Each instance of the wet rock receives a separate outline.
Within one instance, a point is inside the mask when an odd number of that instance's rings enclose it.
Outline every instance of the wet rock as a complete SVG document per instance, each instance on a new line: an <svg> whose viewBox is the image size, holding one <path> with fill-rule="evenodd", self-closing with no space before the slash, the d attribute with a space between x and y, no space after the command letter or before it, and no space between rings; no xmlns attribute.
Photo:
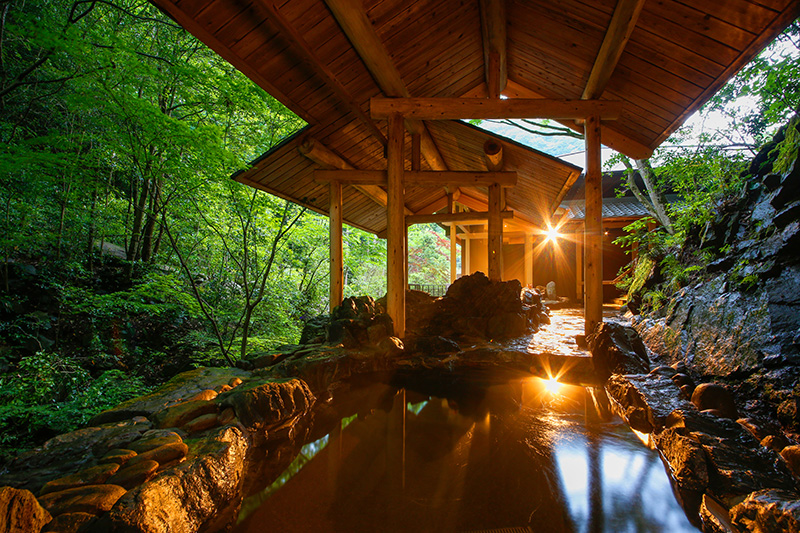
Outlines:
<svg viewBox="0 0 800 533"><path fill-rule="evenodd" d="M775 532L796 533L800 532L800 496L797 492L773 489L767 489L754 492L748 495L745 500L732 508L730 512L732 523L741 530L761 532Z"/></svg>
<svg viewBox="0 0 800 533"><path fill-rule="evenodd" d="M55 437L40 447L21 454L8 465L8 473L0 476L0 485L6 485L29 490L37 494L44 484L49 481L73 474L82 469L95 464L96 458L105 455L112 443L117 442L120 435L124 435L126 441L139 437L150 428L150 422L128 421L84 428Z"/></svg>
<svg viewBox="0 0 800 533"><path fill-rule="evenodd" d="M694 382L687 374L675 372L671 378L674 384L680 388L686 385L694 392L695 384Z"/></svg>
<svg viewBox="0 0 800 533"><path fill-rule="evenodd" d="M648 374L658 374L668 378L672 378L678 373L674 368L670 366L663 365L653 368Z"/></svg>
<svg viewBox="0 0 800 533"><path fill-rule="evenodd" d="M692 403L701 411L709 409L717 410L721 416L735 420L738 418L738 412L732 396L730 392L725 386L714 383L702 383L696 387L692 395Z"/></svg>
<svg viewBox="0 0 800 533"><path fill-rule="evenodd" d="M780 452L781 457L785 460L789 468L795 476L800 477L800 446L796 445L791 445L783 448Z"/></svg>
<svg viewBox="0 0 800 533"><path fill-rule="evenodd" d="M304 381L294 378L262 383L243 384L219 397L221 407L233 407L238 419L247 427L256 429L279 424L305 414L313 405L315 398Z"/></svg>
<svg viewBox="0 0 800 533"><path fill-rule="evenodd" d="M180 403L158 412L153 417L155 425L160 428L181 427L190 421L202 415L218 412L216 403L205 400L193 400Z"/></svg>
<svg viewBox="0 0 800 533"><path fill-rule="evenodd" d="M785 427L791 431L797 432L800 431L800 399L792 398L782 402L779 406L777 412L778 418Z"/></svg>
<svg viewBox="0 0 800 533"><path fill-rule="evenodd" d="M82 512L60 514L56 517L43 528L41 533L77 533L80 531L90 531L89 524L96 519L96 515Z"/></svg>
<svg viewBox="0 0 800 533"><path fill-rule="evenodd" d="M755 438L739 424L729 419L709 416L694 410L680 411L671 414L667 421L669 427L680 429L683 434L696 440L706 452L707 467L709 472L709 493L722 502L733 502L736 498L764 488L794 489L795 483L784 462L772 451L760 446Z"/></svg>
<svg viewBox="0 0 800 533"><path fill-rule="evenodd" d="M235 419L236 415L234 409L229 407L224 409L218 418L219 425L226 425L232 423Z"/></svg>
<svg viewBox="0 0 800 533"><path fill-rule="evenodd" d="M760 445L764 447L772 450L776 452L776 453L780 453L783 449L791 444L791 441L783 435L768 435L761 440Z"/></svg>
<svg viewBox="0 0 800 533"><path fill-rule="evenodd" d="M631 327L616 323L605 322L598 325L596 329L587 339L596 370L602 376L608 376L614 373L621 374L640 374L649 372L649 362L647 351L636 330Z"/></svg>
<svg viewBox="0 0 800 533"><path fill-rule="evenodd" d="M128 461L127 466L130 467L145 461L155 461L162 465L181 459L188 453L188 446L183 442L173 442L144 452L139 454Z"/></svg>
<svg viewBox="0 0 800 533"><path fill-rule="evenodd" d="M213 400L218 394L216 390L212 389L206 389L191 397L186 401L206 401Z"/></svg>
<svg viewBox="0 0 800 533"><path fill-rule="evenodd" d="M68 489L43 495L39 499L40 504L54 516L67 513L82 512L98 515L111 509L114 504L127 492L125 488L114 485L104 484L102 485L90 485Z"/></svg>
<svg viewBox="0 0 800 533"><path fill-rule="evenodd" d="M160 466L158 462L154 460L145 460L127 467L120 470L108 480L108 483L121 486L129 490L150 480L155 476Z"/></svg>
<svg viewBox="0 0 800 533"><path fill-rule="evenodd" d="M237 377L244 379L250 376L249 372L234 368L222 368L204 367L179 374L151 394L124 402L118 406L98 414L89 421L94 425L109 422L129 419L135 416L141 416L150 417L156 413L175 404L183 402L207 389L214 389L229 382L232 378Z"/></svg>
<svg viewBox="0 0 800 533"><path fill-rule="evenodd" d="M676 409L694 409L693 405L679 397L676 388L670 379L659 375L622 375L616 374L611 376L605 385L609 397L622 418L633 428L644 433L650 433L659 431L663 428L668 416Z"/></svg>
<svg viewBox="0 0 800 533"><path fill-rule="evenodd" d="M398 337L386 337L378 343L376 354L380 356L389 358L398 356L404 353L404 344Z"/></svg>
<svg viewBox="0 0 800 533"><path fill-rule="evenodd" d="M729 513L726 507L717 502L706 494L703 494L699 511L700 518L702 523L702 531L705 533L729 533L733 532Z"/></svg>
<svg viewBox="0 0 800 533"><path fill-rule="evenodd" d="M275 365L287 359L290 355L289 353L284 353L280 352L277 353L251 354L254 356L250 361L252 364L252 368L256 369L267 368ZM228 386L227 391L232 387Z"/></svg>
<svg viewBox="0 0 800 533"><path fill-rule="evenodd" d="M172 431L161 430L154 433L147 434L140 439L129 446L129 449L137 453L143 453L168 444L183 442L181 436Z"/></svg>
<svg viewBox="0 0 800 533"><path fill-rule="evenodd" d="M105 483L119 468L119 464L113 463L107 463L84 469L76 473L54 480L50 481L44 485L40 492L40 496L48 493L55 492L86 485L93 485Z"/></svg>
<svg viewBox="0 0 800 533"><path fill-rule="evenodd" d="M115 463L119 465L124 465L128 460L137 455L137 452L127 449L112 449L97 461L101 464L110 463Z"/></svg>
<svg viewBox="0 0 800 533"><path fill-rule="evenodd" d="M223 531L233 522L241 502L240 488L248 445L246 436L237 427L226 427L193 446L186 461L180 465L164 472L154 479L131 490L120 499L110 512L100 518L96 526L98 531L141 531L156 532L179 531Z"/></svg>
<svg viewBox="0 0 800 533"><path fill-rule="evenodd" d="M183 426L183 428L188 434L192 434L207 430L216 426L219 425L219 417L215 412L210 414L202 415L192 420Z"/></svg>
<svg viewBox="0 0 800 533"><path fill-rule="evenodd" d="M25 533L38 531L52 519L50 513L41 506L34 495L30 491L17 489L10 487L0 487L0 533Z"/></svg>
<svg viewBox="0 0 800 533"><path fill-rule="evenodd" d="M231 388L235 388L243 383L242 379L238 377L234 377L229 380L228 384Z"/></svg>
<svg viewBox="0 0 800 533"><path fill-rule="evenodd" d="M750 432L757 440L762 440L768 436L772 435L776 435L780 433L780 427L775 423L765 419L750 417L746 418L737 419L737 422Z"/></svg>
<svg viewBox="0 0 800 533"><path fill-rule="evenodd" d="M406 352L410 354L432 357L447 355L458 352L460 349L459 345L454 341L440 336L412 336L405 339Z"/></svg>
<svg viewBox="0 0 800 533"><path fill-rule="evenodd" d="M685 432L678 428L670 428L652 436L654 443L666 460L672 475L675 480L682 489L702 491L706 488L709 482L709 477L705 452L702 446L694 439L684 434Z"/></svg>

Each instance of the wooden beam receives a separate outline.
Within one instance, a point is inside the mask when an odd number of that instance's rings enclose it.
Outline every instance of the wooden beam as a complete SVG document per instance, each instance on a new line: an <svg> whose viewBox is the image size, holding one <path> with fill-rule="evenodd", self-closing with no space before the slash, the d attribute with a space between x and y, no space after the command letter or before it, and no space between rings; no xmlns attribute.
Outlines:
<svg viewBox="0 0 800 533"><path fill-rule="evenodd" d="M489 220L490 212L468 211L470 212L406 215L406 224L410 225L428 223L453 223L459 225L476 225L475 222L482 224ZM515 212L509 211L500 211L499 216L501 220L513 218Z"/></svg>
<svg viewBox="0 0 800 533"><path fill-rule="evenodd" d="M500 171L503 167L504 163L503 154L503 146L500 142L493 139L488 139L484 144L483 148L488 170L491 171Z"/></svg>
<svg viewBox="0 0 800 533"><path fill-rule="evenodd" d="M535 118L544 119L581 119L590 115L596 115L605 120L617 120L622 112L622 102L607 100L566 100L544 99L492 99L470 98L371 98L370 103L370 113L373 119L384 119L395 112L411 118L426 120L489 119Z"/></svg>
<svg viewBox="0 0 800 533"><path fill-rule="evenodd" d="M405 184L421 187L484 187L495 184L499 185L504 188L516 186L518 174L514 171L503 172L460 171L406 171L404 175ZM314 179L319 182L339 181L343 183L365 185L380 185L385 186L387 182L387 171L377 170L329 170L322 169L314 171Z"/></svg>
<svg viewBox="0 0 800 533"><path fill-rule="evenodd" d="M406 228L403 211L404 201L404 127L401 115L397 114L389 117L388 132L387 161L388 165L388 194L387 217L388 228L387 239L387 312L394 322L394 335L403 338L405 331L406 250L405 248Z"/></svg>
<svg viewBox="0 0 800 533"><path fill-rule="evenodd" d="M526 232L524 236L523 268L524 286L533 286L533 234Z"/></svg>
<svg viewBox="0 0 800 533"><path fill-rule="evenodd" d="M463 192L457 201L457 203L474 211L484 211L488 210L488 201L473 194L478 191L472 190L468 192Z"/></svg>
<svg viewBox="0 0 800 533"><path fill-rule="evenodd" d="M412 146L411 163L411 167L412 171L421 171L421 134L412 134Z"/></svg>
<svg viewBox="0 0 800 533"><path fill-rule="evenodd" d="M602 125L602 142L607 146L634 159L646 159L652 156L653 149L646 145L626 135L616 131L608 125ZM545 96L511 80L509 80L504 94L511 98L540 98ZM583 125L577 124L572 120L556 120L562 125L582 134L584 133L584 129Z"/></svg>
<svg viewBox="0 0 800 533"><path fill-rule="evenodd" d="M602 199L600 137L600 122L597 116L587 118L585 123L586 133L585 137L586 157L585 198L585 236L584 240L585 260L585 296L584 300L585 320L585 332L588 336L602 320L603 293L602 220Z"/></svg>
<svg viewBox="0 0 800 533"><path fill-rule="evenodd" d="M566 195L580 176L580 172L576 171L569 175L558 194L549 207L549 211L551 215L556 213L555 212L558 208Z"/></svg>
<svg viewBox="0 0 800 533"><path fill-rule="evenodd" d="M267 18L278 31L281 37L289 43L292 51L297 53L302 64L322 80L325 84L344 105L352 113L363 123L374 137L385 147L387 140L381 131L365 112L326 64L309 45L303 36L297 31L280 11L278 7L269 0L255 0L254 5L261 8Z"/></svg>
<svg viewBox="0 0 800 533"><path fill-rule="evenodd" d="M330 169L336 169L333 171L345 171L357 173L362 172L358 170L340 156L312 137L305 137L298 145L298 151L307 158L321 166L323 170ZM356 182L350 184L359 191L383 207L387 207L387 197L386 192L382 188L375 184L368 183L360 183ZM412 214L411 210L406 209L408 214Z"/></svg>
<svg viewBox="0 0 800 533"><path fill-rule="evenodd" d="M505 88L507 81L507 26L505 0L480 0L481 23L484 58L485 77L490 98L499 98L500 94Z"/></svg>
<svg viewBox="0 0 800 533"><path fill-rule="evenodd" d="M391 57L366 14L362 0L324 0L383 94L389 97L410 97L410 94ZM446 163L424 124L418 120L406 120L406 128L412 134L421 135L421 153L433 170L447 170Z"/></svg>
<svg viewBox="0 0 800 533"><path fill-rule="evenodd" d="M501 195L501 190L499 186L491 185L489 189L488 245L488 276L490 280L502 281L503 271L503 256L502 252L503 236L503 226L500 209Z"/></svg>
<svg viewBox="0 0 800 533"><path fill-rule="evenodd" d="M342 225L343 219L342 184L335 182L330 182L329 232L330 236L329 242L330 276L330 311L333 312L334 307L341 305L343 298L343 258Z"/></svg>
<svg viewBox="0 0 800 533"><path fill-rule="evenodd" d="M458 236L464 241L473 240L484 240L488 238L490 234L486 231L481 232L473 232L466 234L462 234ZM523 238L528 233L524 231L507 231L503 230L503 239L506 240L513 238Z"/></svg>
<svg viewBox="0 0 800 533"><path fill-rule="evenodd" d="M599 98L603 93L617 65L625 47L634 29L645 0L618 0L612 17L581 98L589 100Z"/></svg>

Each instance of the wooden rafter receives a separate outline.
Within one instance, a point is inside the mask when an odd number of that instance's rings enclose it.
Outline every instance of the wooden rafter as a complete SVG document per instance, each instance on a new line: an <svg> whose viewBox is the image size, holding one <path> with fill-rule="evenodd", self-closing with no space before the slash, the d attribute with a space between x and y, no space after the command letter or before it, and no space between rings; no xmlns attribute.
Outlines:
<svg viewBox="0 0 800 533"><path fill-rule="evenodd" d="M398 70L365 12L362 0L324 0L383 94L390 97L409 97L410 94ZM424 124L417 120L405 120L405 126L409 133L420 135L420 147L422 155L433 170L448 170L447 166L433 139Z"/></svg>
<svg viewBox="0 0 800 533"><path fill-rule="evenodd" d="M329 169L347 170L358 172L358 170L348 162L316 139L311 137L307 137L298 144L298 151L304 156L324 168ZM354 184L352 186L380 205L385 207L387 204L387 193L380 187L376 185L366 184ZM411 210L405 209L410 214Z"/></svg>
<svg viewBox="0 0 800 533"><path fill-rule="evenodd" d="M481 23L484 58L485 77L490 98L498 98L505 88L507 81L507 26L505 0L479 0L481 15Z"/></svg>
<svg viewBox="0 0 800 533"><path fill-rule="evenodd" d="M405 171L404 176L404 184L422 187L482 187L497 184L503 187L514 187L517 182L517 173L513 171L504 172L496 171L485 172L481 171ZM342 183L365 185L387 185L386 171L378 170L315 170L314 179L320 182L338 181Z"/></svg>
<svg viewBox="0 0 800 533"><path fill-rule="evenodd" d="M582 99L597 99L602 95L615 69L625 47L634 29L645 0L618 0L612 18L597 56L582 95Z"/></svg>
<svg viewBox="0 0 800 533"><path fill-rule="evenodd" d="M588 116L598 116L603 120L614 120L620 117L623 102L606 100L574 100L528 99L517 98L513 99L449 98L372 98L370 102L370 115L376 119L384 119L397 112L404 116L424 120L491 119L535 118L546 119L582 119Z"/></svg>
<svg viewBox="0 0 800 533"><path fill-rule="evenodd" d="M615 130L608 125L601 125L601 135L602 143L609 147L634 159L645 159L650 157L653 152L652 148ZM519 83L509 80L504 94L510 98L541 98L546 96ZM581 134L585 133L583 125L577 124L572 120L556 120L561 124Z"/></svg>
<svg viewBox="0 0 800 533"><path fill-rule="evenodd" d="M326 64L318 56L309 45L305 39L291 24L271 0L256 0L254 5L258 6L279 33L293 48L298 53L303 64L329 87L336 96L367 128L370 132L382 145L386 146L387 140L381 131L373 121L363 110Z"/></svg>
<svg viewBox="0 0 800 533"><path fill-rule="evenodd" d="M489 211L469 211L469 212L414 215L406 215L406 225L429 223L451 223L463 225L468 225L485 224L489 217ZM500 219L512 219L515 214L511 211L500 211Z"/></svg>

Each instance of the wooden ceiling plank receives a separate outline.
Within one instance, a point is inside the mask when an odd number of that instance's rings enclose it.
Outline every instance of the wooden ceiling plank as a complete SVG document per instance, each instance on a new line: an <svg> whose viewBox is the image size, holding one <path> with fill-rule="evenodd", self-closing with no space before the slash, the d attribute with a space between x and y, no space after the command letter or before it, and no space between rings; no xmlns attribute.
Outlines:
<svg viewBox="0 0 800 533"><path fill-rule="evenodd" d="M310 47L304 38L281 13L279 9L267 0L257 0L256 4L261 6L266 16L271 20L283 37L292 45L292 49L299 53L305 66L324 81L337 97L348 109L352 113L361 120L370 132L382 145L386 146L387 140L375 123L371 120L326 65Z"/></svg>
<svg viewBox="0 0 800 533"><path fill-rule="evenodd" d="M507 81L507 24L505 0L479 0L481 16L481 30L484 53L484 59L485 77L490 98L499 98L500 94L505 88Z"/></svg>
<svg viewBox="0 0 800 533"><path fill-rule="evenodd" d="M332 13L383 93L387 96L397 96L408 97L410 94L386 49L363 9L362 0L325 0ZM406 121L406 128L413 134L421 134L421 149L423 155L431 167L437 170L447 170L446 164L429 134L423 124Z"/></svg>
<svg viewBox="0 0 800 533"><path fill-rule="evenodd" d="M776 15L772 22L751 44L746 51L741 53L709 87L689 106L657 137L652 146L658 146L670 135L693 113L698 109L727 82L727 80L750 61L789 24L800 16L800 2L789 3L783 11Z"/></svg>
<svg viewBox="0 0 800 533"><path fill-rule="evenodd" d="M628 41L635 27L645 0L618 0L617 5L599 51L593 65L592 70L581 97L583 99L596 99L602 95L616 67Z"/></svg>
<svg viewBox="0 0 800 533"><path fill-rule="evenodd" d="M373 118L384 119L394 113L399 113L404 116L424 120L434 120L524 118L579 119L595 114L604 120L616 120L622 111L622 102L605 100L562 100L540 99L507 99L427 98L372 98L370 104L370 113Z"/></svg>

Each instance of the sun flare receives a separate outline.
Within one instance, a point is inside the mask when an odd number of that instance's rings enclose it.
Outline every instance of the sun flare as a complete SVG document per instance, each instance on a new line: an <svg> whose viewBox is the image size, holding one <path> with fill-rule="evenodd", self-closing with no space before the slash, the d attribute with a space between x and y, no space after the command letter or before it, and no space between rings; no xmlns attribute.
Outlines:
<svg viewBox="0 0 800 533"><path fill-rule="evenodd" d="M562 387L562 384L558 382L555 378L551 378L544 381L545 390L553 395L557 395Z"/></svg>

